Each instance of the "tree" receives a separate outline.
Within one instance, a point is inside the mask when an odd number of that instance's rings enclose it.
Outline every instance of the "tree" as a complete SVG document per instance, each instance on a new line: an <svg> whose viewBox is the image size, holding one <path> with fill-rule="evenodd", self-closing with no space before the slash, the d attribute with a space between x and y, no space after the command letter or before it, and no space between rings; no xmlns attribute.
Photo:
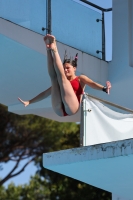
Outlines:
<svg viewBox="0 0 133 200"><path fill-rule="evenodd" d="M41 178L37 175L33 176L35 177L31 177L29 184L26 184L17 186L16 187L14 183L10 183L7 188L0 186L0 199L3 200L50 200L49 195L50 197L50 192L48 188L45 185L46 181L43 181L43 184L41 184L40 179Z"/></svg>
<svg viewBox="0 0 133 200"><path fill-rule="evenodd" d="M0 185L1 185L11 178L23 172L26 167L29 163L38 159L43 153L72 147L71 141L70 143L65 142L65 137L72 138L74 132L77 136L74 138L76 139L75 143L78 147L79 127L74 123L61 123L50 120L40 117L31 115L21 116L8 112L6 107L0 104L0 117L1 121L0 126L0 136L1 140L0 147L0 161L6 163L9 161L14 161L14 168L0 181ZM20 162L27 158L29 158L28 162L17 172L17 168Z"/></svg>
<svg viewBox="0 0 133 200"><path fill-rule="evenodd" d="M53 173L53 175L59 178L54 180L58 181L53 183L52 182L40 177L39 175L35 175L34 177L31 177L29 184L27 184L16 186L12 183L9 184L7 188L0 186L0 199L5 200L57 200L55 199L60 200L58 199L65 200L75 200L79 199L82 200L86 199L93 200L97 199L98 200L111 200L111 194L99 189L89 185L80 182L61 175L57 176L59 175L55 173Z"/></svg>

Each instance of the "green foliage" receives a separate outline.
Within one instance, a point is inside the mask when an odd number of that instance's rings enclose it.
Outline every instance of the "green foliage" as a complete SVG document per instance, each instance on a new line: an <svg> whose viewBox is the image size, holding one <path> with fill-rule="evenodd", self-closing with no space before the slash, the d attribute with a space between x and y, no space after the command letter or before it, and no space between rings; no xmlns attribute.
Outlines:
<svg viewBox="0 0 133 200"><path fill-rule="evenodd" d="M0 199L5 200L54 200L58 199L65 200L78 200L76 199L85 200L85 199L92 200L111 200L111 195L108 193L104 191L85 184L67 177L59 175L55 173L53 173L56 177L54 183L51 183L45 179L40 178L40 176L36 175L33 177L31 177L31 179L28 185L27 184L23 185L15 186L13 183L9 184L7 188L4 188L2 185L0 188Z"/></svg>
<svg viewBox="0 0 133 200"><path fill-rule="evenodd" d="M0 188L0 199L3 200L50 200L49 198L50 192L48 188L46 187L45 186L45 181L43 181L43 185L42 186L41 181L38 175L32 177L28 185L27 184L23 185L16 186L12 183L9 184L7 188L4 188L2 185Z"/></svg>
<svg viewBox="0 0 133 200"><path fill-rule="evenodd" d="M92 200L111 200L111 194L105 191L95 187L89 185L73 179L57 173L51 172L53 171L47 170L42 168L40 172L40 176L43 177L47 178L47 186L50 190L50 200L60 199L63 200L76 200L78 199L83 200L87 199Z"/></svg>

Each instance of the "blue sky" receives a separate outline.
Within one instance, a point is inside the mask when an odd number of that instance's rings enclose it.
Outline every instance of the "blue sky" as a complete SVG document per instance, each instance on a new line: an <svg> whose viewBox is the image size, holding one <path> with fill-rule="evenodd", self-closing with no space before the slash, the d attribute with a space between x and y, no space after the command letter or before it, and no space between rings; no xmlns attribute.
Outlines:
<svg viewBox="0 0 133 200"><path fill-rule="evenodd" d="M106 40L106 60L110 61L112 58L112 12L107 12L109 13L105 13L105 22ZM28 165L24 172L17 176L11 179L4 184L6 186L11 182L13 181L16 185L21 184L29 183L28 182L29 180L31 175L34 175L37 169L34 165L34 163L32 163ZM108 8L112 7L112 0L91 0L89 1L104 8ZM1 176L4 178L5 175L13 168L14 164L13 162L8 162L8 164L4 164L3 166L3 170L1 172ZM25 162L23 160L20 165L19 167L22 167ZM78 0L74 0L77 1L78 3Z"/></svg>

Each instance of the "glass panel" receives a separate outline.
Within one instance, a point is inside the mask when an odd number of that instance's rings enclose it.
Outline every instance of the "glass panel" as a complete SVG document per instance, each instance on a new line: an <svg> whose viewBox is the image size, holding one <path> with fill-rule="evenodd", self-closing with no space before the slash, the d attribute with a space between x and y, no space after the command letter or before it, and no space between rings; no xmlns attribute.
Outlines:
<svg viewBox="0 0 133 200"><path fill-rule="evenodd" d="M96 19L102 19L101 13L95 11L85 6L71 0L52 0L52 34L54 34L55 35L57 40L68 45L90 54L99 58L101 58L101 53L97 54L96 51L98 50L102 51L102 25L101 21L96 23Z"/></svg>
<svg viewBox="0 0 133 200"><path fill-rule="evenodd" d="M0 0L0 17L1 17L8 20L13 22L24 27L39 33L41 34L45 34L46 32L44 31L43 33L42 28L43 27L47 28L46 27L46 0Z"/></svg>
<svg viewBox="0 0 133 200"><path fill-rule="evenodd" d="M101 13L100 13L91 9L72 0L51 0L52 4L52 34L56 35L57 40L63 43L90 54L99 58L101 58L101 53L97 54L96 52L97 50L102 51L102 25L101 21L96 23L96 19L102 19ZM46 31L42 31L42 27L46 28L46 0L0 0L0 17L4 18L24 27L44 35L46 34Z"/></svg>

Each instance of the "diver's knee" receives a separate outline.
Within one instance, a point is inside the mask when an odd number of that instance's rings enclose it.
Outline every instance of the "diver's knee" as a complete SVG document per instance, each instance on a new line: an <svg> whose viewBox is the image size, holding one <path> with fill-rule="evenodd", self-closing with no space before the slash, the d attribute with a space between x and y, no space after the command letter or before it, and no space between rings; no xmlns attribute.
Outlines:
<svg viewBox="0 0 133 200"><path fill-rule="evenodd" d="M61 117L64 116L63 111L58 109L54 109L54 111L57 115Z"/></svg>
<svg viewBox="0 0 133 200"><path fill-rule="evenodd" d="M53 106L54 111L57 115L61 117L64 116L62 106L60 103L59 105Z"/></svg>
<svg viewBox="0 0 133 200"><path fill-rule="evenodd" d="M77 113L79 109L79 107L74 109L72 109L67 106L65 106L65 109L69 116L73 115Z"/></svg>

